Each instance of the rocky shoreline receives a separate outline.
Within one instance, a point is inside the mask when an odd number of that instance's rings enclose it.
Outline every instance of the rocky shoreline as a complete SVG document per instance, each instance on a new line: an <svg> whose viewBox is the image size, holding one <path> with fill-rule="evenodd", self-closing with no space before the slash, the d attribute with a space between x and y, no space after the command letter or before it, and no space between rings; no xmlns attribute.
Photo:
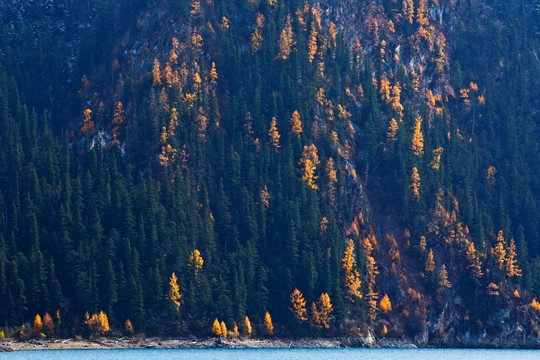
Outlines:
<svg viewBox="0 0 540 360"><path fill-rule="evenodd" d="M5 340L0 343L0 352L7 351L55 349L126 349L179 348L358 348L362 347L369 348L494 348L517 349L540 349L540 338L527 338L517 342L503 342L497 339L466 339L466 341L458 340L449 343L441 341L431 341L427 342L416 339L401 340L384 338L379 340L369 337L312 338L295 338L261 339L241 338L243 339L187 338L101 338L93 340L63 339L37 340L18 341L14 340Z"/></svg>

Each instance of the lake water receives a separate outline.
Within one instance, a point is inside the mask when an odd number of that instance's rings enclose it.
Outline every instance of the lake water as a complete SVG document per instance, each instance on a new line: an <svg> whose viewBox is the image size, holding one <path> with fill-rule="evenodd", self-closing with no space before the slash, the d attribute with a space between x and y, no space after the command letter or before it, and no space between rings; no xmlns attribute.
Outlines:
<svg viewBox="0 0 540 360"><path fill-rule="evenodd" d="M278 360L353 360L404 360L408 359L419 360L432 360L436 359L447 360L540 360L540 350L498 350L468 349L352 349L345 349L117 349L95 350L28 350L9 353L0 353L0 359L32 360L36 359L43 360L55 359L62 360L146 360L171 360L175 359L182 360L263 360L267 359Z"/></svg>

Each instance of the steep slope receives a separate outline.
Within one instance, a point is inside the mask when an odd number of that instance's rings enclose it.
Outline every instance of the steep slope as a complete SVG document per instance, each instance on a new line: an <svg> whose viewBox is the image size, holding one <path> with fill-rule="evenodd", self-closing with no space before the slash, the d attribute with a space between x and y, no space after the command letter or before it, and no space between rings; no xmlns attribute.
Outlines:
<svg viewBox="0 0 540 360"><path fill-rule="evenodd" d="M540 247L538 202L540 159L538 144L538 17L534 3L406 1L252 1L220 2L207 1L139 2L116 43L104 48L101 62L86 66L79 92L81 117L70 136L58 142L45 121L21 106L16 87L20 80L2 76L2 144L0 256L0 295L7 300L0 319L13 327L46 312L56 315L57 334L100 332L88 315L104 310L117 331L129 318L136 331L161 334L209 334L215 317L245 334L247 314L257 335L265 334L263 319L267 311L273 316L276 335L374 334L381 336L417 338L420 343L473 344L500 338L500 342L532 346L538 337L538 313L530 301L540 294ZM296 288L307 301L307 311L292 306L290 296ZM8 69L21 58L14 56L3 65ZM46 74L63 79L56 69ZM327 300L331 300L333 311L328 315Z"/></svg>

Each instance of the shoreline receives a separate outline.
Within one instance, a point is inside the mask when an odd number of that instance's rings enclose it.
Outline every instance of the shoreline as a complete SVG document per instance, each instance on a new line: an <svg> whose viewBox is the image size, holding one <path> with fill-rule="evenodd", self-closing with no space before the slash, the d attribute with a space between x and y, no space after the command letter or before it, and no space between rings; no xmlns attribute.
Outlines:
<svg viewBox="0 0 540 360"><path fill-rule="evenodd" d="M384 338L377 340L370 337L311 338L287 338L265 339L238 338L234 339L212 338L132 338L122 337L120 338L99 338L94 340L60 339L32 340L22 341L6 339L0 342L0 352L8 351L35 350L69 350L92 349L208 349L217 348L240 349L275 348L403 348L433 348L476 349L480 348L489 349L540 349L540 342L537 338L519 343L502 343L494 339L486 339L466 342L456 342L452 344L440 342L420 343L410 339L405 340Z"/></svg>

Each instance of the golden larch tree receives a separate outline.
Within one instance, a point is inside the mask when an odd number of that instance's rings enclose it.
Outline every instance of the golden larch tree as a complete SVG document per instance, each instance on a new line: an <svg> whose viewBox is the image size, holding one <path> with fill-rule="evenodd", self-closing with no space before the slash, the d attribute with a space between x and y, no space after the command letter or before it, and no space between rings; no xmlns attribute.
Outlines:
<svg viewBox="0 0 540 360"><path fill-rule="evenodd" d="M439 170L440 168L441 155L444 150L444 148L440 147L434 150L433 151L433 158L429 165L430 165L431 168L435 170Z"/></svg>
<svg viewBox="0 0 540 360"><path fill-rule="evenodd" d="M522 272L519 268L517 264L517 262L516 255L517 257L516 246L514 240L515 239L511 239L509 245L507 249L506 266L506 273L508 277L520 277L522 276Z"/></svg>
<svg viewBox="0 0 540 360"><path fill-rule="evenodd" d="M316 22L312 20L311 27L308 39L308 53L309 61L312 62L317 52L317 31L315 23Z"/></svg>
<svg viewBox="0 0 540 360"><path fill-rule="evenodd" d="M411 184L410 182L409 188L411 193L411 197L418 200L420 197L420 176L416 167L413 167L412 172L411 179L410 177Z"/></svg>
<svg viewBox="0 0 540 360"><path fill-rule="evenodd" d="M127 319L124 324L125 332L128 334L132 334L134 329L131 321L129 320L131 319Z"/></svg>
<svg viewBox="0 0 540 360"><path fill-rule="evenodd" d="M451 284L448 278L448 272L445 265L443 264L439 273L439 283L438 283L440 292L451 288Z"/></svg>
<svg viewBox="0 0 540 360"><path fill-rule="evenodd" d="M175 274L175 272L173 272L170 278L169 285L169 290L167 294L167 299L171 301L177 310L179 310L181 296L179 286L177 280L178 280Z"/></svg>
<svg viewBox="0 0 540 360"><path fill-rule="evenodd" d="M216 318L213 323L212 329L212 333L217 336L219 337L222 336L222 331L220 323L218 319Z"/></svg>
<svg viewBox="0 0 540 360"><path fill-rule="evenodd" d="M389 127L387 131L387 138L391 141L396 141L397 139L396 135L399 128L397 121L393 118L392 118L389 123Z"/></svg>
<svg viewBox="0 0 540 360"><path fill-rule="evenodd" d="M315 327L328 329L331 326L329 325L330 319L330 315L333 309L329 295L326 293L322 293L319 299L316 304L312 302L312 323Z"/></svg>
<svg viewBox="0 0 540 360"><path fill-rule="evenodd" d="M38 314L36 314L36 315L33 322L33 330L36 332L41 332L43 327L43 324L41 316Z"/></svg>
<svg viewBox="0 0 540 360"><path fill-rule="evenodd" d="M402 17L411 24L413 24L414 14L414 5L413 0L403 0L402 5Z"/></svg>
<svg viewBox="0 0 540 360"><path fill-rule="evenodd" d="M429 26L428 13L427 0L419 0L419 4L416 10L416 21L420 26L425 28Z"/></svg>
<svg viewBox="0 0 540 360"><path fill-rule="evenodd" d="M538 299L534 298L533 299L530 305L532 309L539 313L540 313L540 303L536 300Z"/></svg>
<svg viewBox="0 0 540 360"><path fill-rule="evenodd" d="M344 284L347 291L346 297L351 301L354 302L356 298L361 298L360 288L361 284L359 272L355 267L354 251L355 247L352 239L349 239L347 248L342 259L342 268L344 271Z"/></svg>
<svg viewBox="0 0 540 360"><path fill-rule="evenodd" d="M274 331L274 327L273 325L271 316L269 312L267 311L264 318L264 324L266 332L268 336L273 336Z"/></svg>
<svg viewBox="0 0 540 360"><path fill-rule="evenodd" d="M281 135L279 133L277 127L277 122L275 117L273 117L270 124L270 128L268 132L269 138L277 153L280 146L281 148L279 140Z"/></svg>
<svg viewBox="0 0 540 360"><path fill-rule="evenodd" d="M279 51L278 58L281 58L283 60L287 60L291 53L294 45L294 41L291 21L291 17L287 15L287 19L285 25L280 34L278 42Z"/></svg>
<svg viewBox="0 0 540 360"><path fill-rule="evenodd" d="M310 159L305 159L304 162L304 167L303 171L302 180L309 186L313 189L317 191L318 187L315 181L318 177L319 176L315 176L316 167Z"/></svg>
<svg viewBox="0 0 540 360"><path fill-rule="evenodd" d="M86 135L92 133L95 127L95 125L91 118L92 111L90 109L86 109L83 114L84 118L83 123L83 127L81 128L81 132Z"/></svg>
<svg viewBox="0 0 540 360"><path fill-rule="evenodd" d="M215 62L212 62L212 65L210 73L210 82L212 85L216 85L217 84L218 74L216 68Z"/></svg>
<svg viewBox="0 0 540 360"><path fill-rule="evenodd" d="M294 316L299 322L303 322L307 320L306 316L305 315L307 311L306 306L306 302L304 298L302 293L297 289L296 289L290 294L290 299L292 306L290 309Z"/></svg>
<svg viewBox="0 0 540 360"><path fill-rule="evenodd" d="M258 29L255 29L251 36L251 48L252 54L254 54L258 52L262 45L262 42L263 38L260 29L256 28Z"/></svg>
<svg viewBox="0 0 540 360"><path fill-rule="evenodd" d="M495 262L498 266L500 270L502 270L506 261L505 238L504 240L503 232L501 229L498 233L495 246L491 249L491 253L493 258Z"/></svg>
<svg viewBox="0 0 540 360"><path fill-rule="evenodd" d="M221 321L220 325L221 329L221 335L223 338L227 338L227 335L228 333L226 325L224 321Z"/></svg>
<svg viewBox="0 0 540 360"><path fill-rule="evenodd" d="M102 311L98 313L92 314L91 318L87 312L85 318L85 323L93 333L103 335L110 330L109 322L106 313Z"/></svg>
<svg viewBox="0 0 540 360"><path fill-rule="evenodd" d="M119 144L119 140L118 140L120 132L120 129L125 120L124 110L122 102L118 101L116 105L114 112L113 121L113 139L114 137L113 143L118 144Z"/></svg>
<svg viewBox="0 0 540 360"><path fill-rule="evenodd" d="M419 116L418 115L415 120L415 128L412 140L412 147L411 147L413 151L416 156L419 156L423 154L424 140L422 131L421 127L423 119Z"/></svg>
<svg viewBox="0 0 540 360"><path fill-rule="evenodd" d="M470 241L466 250L466 258L468 262L467 269L470 269L472 277L478 278L482 277L483 274L481 270L481 261L479 257L475 248L474 243L471 242Z"/></svg>
<svg viewBox="0 0 540 360"><path fill-rule="evenodd" d="M435 264L433 251L434 250L430 249L427 257L425 266L425 270L427 273L431 273L433 272L435 268Z"/></svg>
<svg viewBox="0 0 540 360"><path fill-rule="evenodd" d="M196 278L198 276L199 272L202 268L204 261L198 249L194 249L190 254L188 262L188 268L191 269L194 273Z"/></svg>
<svg viewBox="0 0 540 360"><path fill-rule="evenodd" d="M270 194L266 185L265 185L263 189L261 191L261 202L266 208L270 208L269 207Z"/></svg>
<svg viewBox="0 0 540 360"><path fill-rule="evenodd" d="M367 262L368 280L368 287L366 296L368 300L368 314L371 320L374 321L376 317L377 313L377 305L378 293L375 292L375 282L377 274L379 274L375 259L371 255L367 255L366 251ZM366 243L365 239L363 243Z"/></svg>
<svg viewBox="0 0 540 360"><path fill-rule="evenodd" d="M291 129L291 133L295 134L299 137L302 132L303 132L302 128L302 124L299 112L295 110L292 115L290 119Z"/></svg>
<svg viewBox="0 0 540 360"><path fill-rule="evenodd" d="M387 294L385 294L381 300L379 305L379 309L382 314L385 314L391 311L392 311L392 305L390 300Z"/></svg>
<svg viewBox="0 0 540 360"><path fill-rule="evenodd" d="M53 336L54 334L54 330L55 326L53 321L52 318L49 313L45 313L44 317L43 318L43 329L47 336Z"/></svg>
<svg viewBox="0 0 540 360"><path fill-rule="evenodd" d="M199 107L197 113L195 120L195 121L197 125L198 132L200 137L204 139L206 134L206 130L208 125L208 120L206 116L202 107Z"/></svg>
<svg viewBox="0 0 540 360"><path fill-rule="evenodd" d="M154 60L152 75L153 73L153 86L161 85L162 83L160 67L160 63L156 56L156 58Z"/></svg>
<svg viewBox="0 0 540 360"><path fill-rule="evenodd" d="M245 323L245 329L248 335L250 335L252 333L252 329L250 320L249 320L248 316L245 316L245 320L244 325Z"/></svg>

